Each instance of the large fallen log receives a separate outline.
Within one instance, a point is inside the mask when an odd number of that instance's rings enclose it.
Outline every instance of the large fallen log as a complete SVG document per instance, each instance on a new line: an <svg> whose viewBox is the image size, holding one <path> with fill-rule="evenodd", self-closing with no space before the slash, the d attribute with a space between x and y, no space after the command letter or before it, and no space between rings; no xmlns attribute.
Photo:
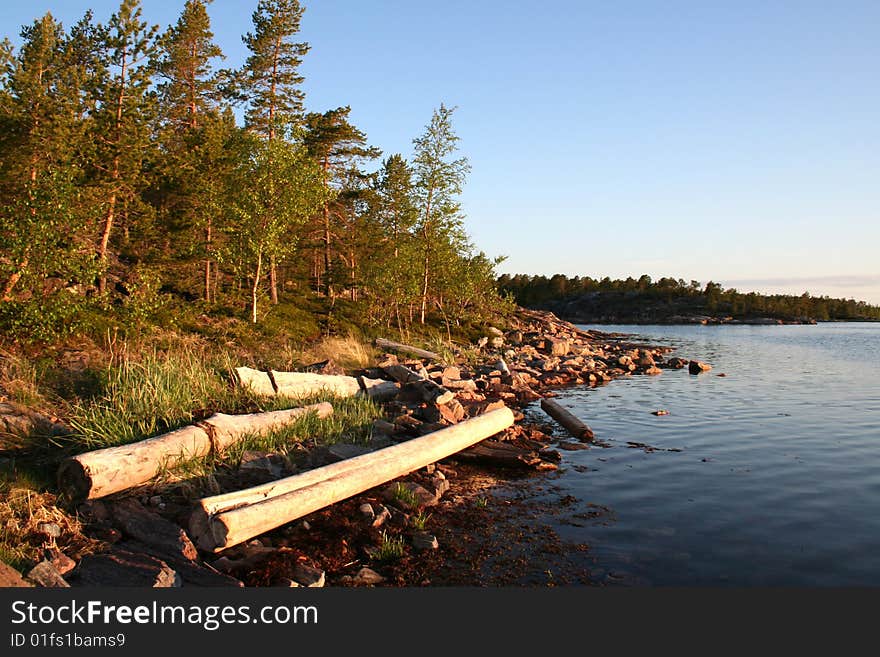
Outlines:
<svg viewBox="0 0 880 657"><path fill-rule="evenodd" d="M246 367L237 367L235 370L235 377L240 386L258 395L267 396L274 396L276 392L274 385L268 373L266 372Z"/></svg>
<svg viewBox="0 0 880 657"><path fill-rule="evenodd" d="M402 353L408 353L420 358L422 358L439 361L443 358L437 353L425 350L408 345L395 342L378 337L375 341L376 346L386 350Z"/></svg>
<svg viewBox="0 0 880 657"><path fill-rule="evenodd" d="M356 378L343 375L327 375L304 372L282 372L273 370L269 373L275 384L276 395L294 398L310 396L324 393L344 397L350 397L359 393L361 389Z"/></svg>
<svg viewBox="0 0 880 657"><path fill-rule="evenodd" d="M201 500L189 521L190 534L201 549L217 552L233 546L325 507L433 463L494 435L512 425L514 421L513 411L505 407L422 437L276 481L271 484Z"/></svg>
<svg viewBox="0 0 880 657"><path fill-rule="evenodd" d="M399 385L393 382L361 376L357 378L343 375L324 374L309 372L285 372L272 370L268 373L245 367L240 367L235 370L238 383L256 394L266 396L282 396L290 398L299 398L325 394L341 397L350 397L360 394L379 402L393 399L399 390Z"/></svg>
<svg viewBox="0 0 880 657"><path fill-rule="evenodd" d="M322 418L329 416L333 409L328 402L303 407L273 412L242 415L215 414L202 422L159 436L134 443L92 451L66 459L59 468L58 479L60 488L73 500L95 499L146 483L165 468L181 461L206 456L213 451L220 451L247 436L267 434L313 412Z"/></svg>
<svg viewBox="0 0 880 657"><path fill-rule="evenodd" d="M593 440L594 434L590 427L556 402L550 399L541 399L541 408L561 425L573 436L581 440Z"/></svg>

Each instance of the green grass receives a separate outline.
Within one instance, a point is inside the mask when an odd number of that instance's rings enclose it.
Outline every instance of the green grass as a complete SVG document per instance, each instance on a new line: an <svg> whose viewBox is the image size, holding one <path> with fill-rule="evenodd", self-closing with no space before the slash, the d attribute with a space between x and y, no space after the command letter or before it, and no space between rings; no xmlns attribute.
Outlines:
<svg viewBox="0 0 880 657"><path fill-rule="evenodd" d="M398 560L404 556L405 552L405 542L402 536L391 536L385 531L383 531L379 545L369 551L371 558L380 562L386 562Z"/></svg>
<svg viewBox="0 0 880 657"><path fill-rule="evenodd" d="M244 391L231 385L227 373L232 369L230 361L221 357L211 361L195 348L182 348L164 354L154 350L137 360L124 358L119 364L108 367L105 373L101 392L95 398L78 402L72 407L70 423L75 435L70 439L75 447L89 450L128 443L188 424L209 409L222 408L232 412L254 405L254 398Z"/></svg>
<svg viewBox="0 0 880 657"><path fill-rule="evenodd" d="M477 498L474 503L477 508L484 509L488 507L488 503L489 501L487 497L483 496Z"/></svg>
<svg viewBox="0 0 880 657"><path fill-rule="evenodd" d="M432 514L428 513L424 510L422 510L410 517L410 523L414 529L421 531L425 531L429 519L431 518Z"/></svg>
<svg viewBox="0 0 880 657"><path fill-rule="evenodd" d="M415 493L400 482L397 481L392 492L393 498L402 504L406 509L416 509L419 505L419 499Z"/></svg>
<svg viewBox="0 0 880 657"><path fill-rule="evenodd" d="M310 447L369 438L373 420L381 415L380 409L370 400L358 397L342 398L323 396L313 396L294 401L283 399L267 399L266 410L281 410L285 408L304 406L321 401L329 401L334 409L332 415L322 419L312 412L289 425L266 434L245 436L222 452L194 459L166 463L163 469L149 485L152 489L159 489L174 484L183 496L190 499L221 493L215 475L219 471L232 472L239 467L244 451L261 451L294 456L300 446Z"/></svg>

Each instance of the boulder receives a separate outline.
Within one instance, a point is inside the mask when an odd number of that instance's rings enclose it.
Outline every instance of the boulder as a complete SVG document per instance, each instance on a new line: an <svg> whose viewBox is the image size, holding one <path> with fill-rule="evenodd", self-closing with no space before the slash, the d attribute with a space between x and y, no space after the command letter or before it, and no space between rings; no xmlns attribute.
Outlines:
<svg viewBox="0 0 880 657"><path fill-rule="evenodd" d="M33 585L24 579L18 571L4 563L0 560L0 587L7 588L14 587L21 588L32 587Z"/></svg>
<svg viewBox="0 0 880 657"><path fill-rule="evenodd" d="M710 371L713 367L709 364L694 360L690 360L688 364L690 374L697 375L704 372Z"/></svg>
<svg viewBox="0 0 880 657"><path fill-rule="evenodd" d="M88 556L81 561L71 582L75 586L168 588L181 586L181 580L176 571L163 561L151 556L117 549L112 551Z"/></svg>
<svg viewBox="0 0 880 657"><path fill-rule="evenodd" d="M386 581L386 578L375 571L367 567L363 567L353 576L344 576L340 578L340 582L345 584L370 586L380 584Z"/></svg>
<svg viewBox="0 0 880 657"><path fill-rule="evenodd" d="M69 588L70 586L63 577L49 561L44 560L29 571L26 577L28 580L41 587L50 588Z"/></svg>

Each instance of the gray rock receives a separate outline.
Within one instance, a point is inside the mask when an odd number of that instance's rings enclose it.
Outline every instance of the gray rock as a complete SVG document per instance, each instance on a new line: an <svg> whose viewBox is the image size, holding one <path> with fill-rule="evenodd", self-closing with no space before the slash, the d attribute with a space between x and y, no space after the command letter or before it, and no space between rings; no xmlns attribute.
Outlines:
<svg viewBox="0 0 880 657"><path fill-rule="evenodd" d="M243 473L250 475L254 475L262 479L271 480L280 478L284 473L284 464L283 460L279 455L261 451L248 450L243 452L239 468Z"/></svg>
<svg viewBox="0 0 880 657"><path fill-rule="evenodd" d="M697 375L703 372L711 371L712 366L706 363L694 360L690 360L688 364L690 374Z"/></svg>
<svg viewBox="0 0 880 657"><path fill-rule="evenodd" d="M339 461L358 456L371 452L372 450L368 447L361 445L346 443L338 443L330 446L329 449L329 453L332 459Z"/></svg>
<svg viewBox="0 0 880 657"><path fill-rule="evenodd" d="M41 587L52 588L69 588L70 586L64 578L49 561L44 560L27 573L25 578Z"/></svg>
<svg viewBox="0 0 880 657"><path fill-rule="evenodd" d="M50 563L60 575L64 576L73 570L76 566L76 562L56 547L52 547L44 551L44 559Z"/></svg>
<svg viewBox="0 0 880 657"><path fill-rule="evenodd" d="M359 509L360 513L366 517L371 520L377 516L371 504L366 503L361 505L360 505Z"/></svg>
<svg viewBox="0 0 880 657"><path fill-rule="evenodd" d="M297 563L294 568L292 579L303 587L316 588L324 587L325 583L325 571L302 563Z"/></svg>
<svg viewBox="0 0 880 657"><path fill-rule="evenodd" d="M408 481L390 483L383 491L384 498L403 510L408 511L436 504L438 500L438 496L417 483Z"/></svg>
<svg viewBox="0 0 880 657"><path fill-rule="evenodd" d="M367 567L363 567L353 576L345 576L341 578L342 582L358 585L375 585L380 584L386 581L386 578L375 571Z"/></svg>
<svg viewBox="0 0 880 657"><path fill-rule="evenodd" d="M444 494L450 490L450 482L439 472L432 478L432 482L436 498L440 498Z"/></svg>
<svg viewBox="0 0 880 657"><path fill-rule="evenodd" d="M417 532L412 535L412 543L415 550L430 550L439 548L439 543L436 538L436 537L426 532Z"/></svg>
<svg viewBox="0 0 880 657"><path fill-rule="evenodd" d="M177 572L163 561L152 556L119 550L87 556L80 562L75 578L70 578L73 586L124 587L147 587L158 588L181 587L181 579Z"/></svg>
<svg viewBox="0 0 880 657"><path fill-rule="evenodd" d="M48 522L44 522L38 524L38 531L52 539L58 539L62 534L62 528L56 523Z"/></svg>
<svg viewBox="0 0 880 657"><path fill-rule="evenodd" d="M116 525L124 534L145 544L176 555L188 560L195 561L198 557L198 553L194 545L182 528L144 507L134 499L122 499L108 504L111 515Z"/></svg>

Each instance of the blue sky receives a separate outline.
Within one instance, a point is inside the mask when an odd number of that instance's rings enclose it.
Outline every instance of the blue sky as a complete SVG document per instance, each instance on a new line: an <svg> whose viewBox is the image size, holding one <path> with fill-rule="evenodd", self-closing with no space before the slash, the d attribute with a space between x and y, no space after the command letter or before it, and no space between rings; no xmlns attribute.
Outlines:
<svg viewBox="0 0 880 657"><path fill-rule="evenodd" d="M351 105L353 120L383 152L411 154L411 144L441 102L458 107L453 121L473 169L462 196L467 228L475 243L490 255L507 255L500 272L624 277L644 274L717 282L743 290L823 294L880 302L880 1L768 2L528 1L306 0L301 39L312 45L302 67L309 111ZM68 25L91 6L104 22L119 2L102 0L34 1L2 4L0 19L5 36L16 37L20 25L49 10ZM239 66L246 55L239 36L248 30L256 0L216 0L209 8L217 41L227 55L226 66ZM184 0L143 0L144 16L163 27L176 20Z"/></svg>

